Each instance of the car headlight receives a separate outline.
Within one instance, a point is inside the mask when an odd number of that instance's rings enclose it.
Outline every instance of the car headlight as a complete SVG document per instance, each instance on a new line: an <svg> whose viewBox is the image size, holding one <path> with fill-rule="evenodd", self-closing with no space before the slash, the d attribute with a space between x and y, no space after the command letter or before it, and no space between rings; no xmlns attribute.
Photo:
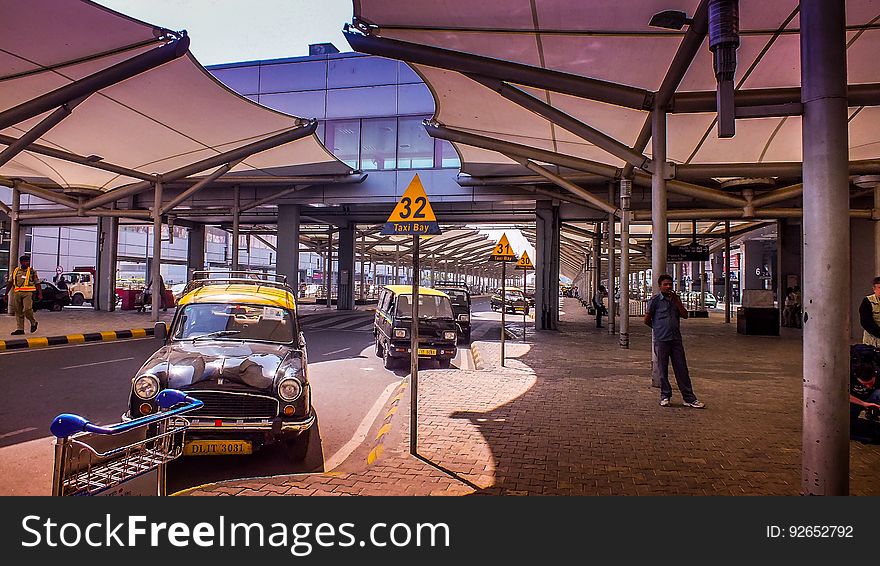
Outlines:
<svg viewBox="0 0 880 566"><path fill-rule="evenodd" d="M400 328L398 329L394 329L394 337L397 338L406 338L407 336L407 330L405 329Z"/></svg>
<svg viewBox="0 0 880 566"><path fill-rule="evenodd" d="M137 378L134 383L133 388L134 393L141 399L146 400L154 398L159 393L159 382L157 378L151 375L145 375Z"/></svg>
<svg viewBox="0 0 880 566"><path fill-rule="evenodd" d="M281 381L278 386L278 394L281 399L288 402L293 401L301 395L303 389L301 384L298 379L286 378Z"/></svg>
<svg viewBox="0 0 880 566"><path fill-rule="evenodd" d="M458 320L461 321L469 321L469 315L467 314L461 314L459 315L458 316Z"/></svg>
<svg viewBox="0 0 880 566"><path fill-rule="evenodd" d="M454 331L444 331L443 336L445 341L446 340L451 341L455 340L456 336L456 332Z"/></svg>

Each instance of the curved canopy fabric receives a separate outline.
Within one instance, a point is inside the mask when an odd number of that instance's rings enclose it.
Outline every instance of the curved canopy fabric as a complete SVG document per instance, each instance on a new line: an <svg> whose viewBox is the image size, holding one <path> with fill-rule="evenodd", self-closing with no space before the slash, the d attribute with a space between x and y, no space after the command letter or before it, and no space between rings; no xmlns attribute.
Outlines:
<svg viewBox="0 0 880 566"><path fill-rule="evenodd" d="M217 81L189 53L92 94L72 110L72 114L42 136L35 143L82 156L98 156L104 162L149 175L160 174L301 126L307 121L271 110L236 94ZM142 53L161 47L175 35L84 0L0 0L0 108L1 112ZM335 174L348 174L352 169L338 160L312 135L250 156L231 170L252 176ZM63 187L86 187L107 190L132 183L138 179L27 151L0 167L0 175L47 178ZM2 134L18 139L51 111L3 129Z"/></svg>
<svg viewBox="0 0 880 566"><path fill-rule="evenodd" d="M692 16L700 0L509 0L474 3L469 0L447 0L428 4L397 0L354 0L356 21L369 26L371 35L564 72L654 92L660 88L686 33L649 27L651 17L662 10L681 10ZM625 162L544 118L509 101L458 72L420 64L414 66L433 91L437 105L435 120L444 126L620 167ZM715 133L715 112L696 114L669 114L667 158L678 163L725 163L798 162L802 160L800 116L737 119L735 138L720 139ZM741 41L735 83L737 89L800 87L799 6L798 0L739 0ZM846 0L848 84L880 83L880 4L872 0ZM519 87L525 91L632 148L648 116L646 111L584 99L548 90ZM850 160L880 158L880 107L850 108ZM524 169L500 153L456 143L462 158L462 171L476 175L523 173ZM715 92L716 85L708 39L704 39L675 92Z"/></svg>

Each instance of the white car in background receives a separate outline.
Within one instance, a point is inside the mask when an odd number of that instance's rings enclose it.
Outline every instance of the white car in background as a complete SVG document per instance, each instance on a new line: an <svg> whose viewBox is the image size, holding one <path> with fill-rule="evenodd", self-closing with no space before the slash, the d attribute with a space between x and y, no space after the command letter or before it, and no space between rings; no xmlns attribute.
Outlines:
<svg viewBox="0 0 880 566"><path fill-rule="evenodd" d="M186 286L186 283L181 283L170 286L170 289L176 301L180 299L183 294L184 290Z"/></svg>

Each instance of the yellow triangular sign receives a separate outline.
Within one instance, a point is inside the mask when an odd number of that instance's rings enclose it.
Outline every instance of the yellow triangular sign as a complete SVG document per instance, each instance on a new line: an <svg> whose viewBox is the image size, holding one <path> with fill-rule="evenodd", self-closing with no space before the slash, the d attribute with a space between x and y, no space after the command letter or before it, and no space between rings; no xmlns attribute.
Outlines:
<svg viewBox="0 0 880 566"><path fill-rule="evenodd" d="M418 174L416 174L386 222L436 222L436 218L423 186L419 178Z"/></svg>
<svg viewBox="0 0 880 566"><path fill-rule="evenodd" d="M512 261L516 260L516 256L505 233L504 233L492 251L490 257L490 261Z"/></svg>
<svg viewBox="0 0 880 566"><path fill-rule="evenodd" d="M534 269L534 266L527 253L525 249L522 255L516 265L516 269Z"/></svg>

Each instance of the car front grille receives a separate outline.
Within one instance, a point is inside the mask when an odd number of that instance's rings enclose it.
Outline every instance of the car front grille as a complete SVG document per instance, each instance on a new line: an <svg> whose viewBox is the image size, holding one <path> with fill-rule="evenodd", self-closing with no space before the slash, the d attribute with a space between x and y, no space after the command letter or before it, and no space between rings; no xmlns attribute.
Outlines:
<svg viewBox="0 0 880 566"><path fill-rule="evenodd" d="M271 397L250 394L219 391L189 391L187 394L204 402L203 407L189 414L197 418L222 418L227 419L250 418L274 418L278 413L278 401Z"/></svg>

